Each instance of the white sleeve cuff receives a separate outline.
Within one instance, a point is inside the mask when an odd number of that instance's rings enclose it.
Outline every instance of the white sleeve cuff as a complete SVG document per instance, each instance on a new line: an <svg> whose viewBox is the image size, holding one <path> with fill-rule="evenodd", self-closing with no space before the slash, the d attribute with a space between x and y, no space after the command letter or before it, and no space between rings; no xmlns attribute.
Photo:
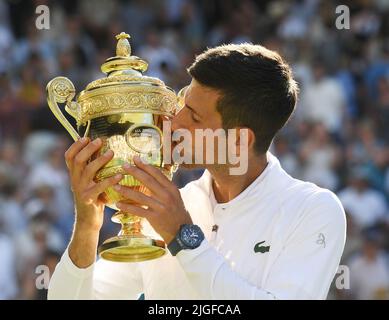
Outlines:
<svg viewBox="0 0 389 320"><path fill-rule="evenodd" d="M95 263L86 268L78 268L72 261L69 256L68 249L66 249L55 269L55 270L50 280L48 294L48 300L65 300L81 299L88 300L94 298L93 285L94 269Z"/></svg>
<svg viewBox="0 0 389 320"><path fill-rule="evenodd" d="M200 295L206 299L214 299L213 288L214 279L217 272L224 262L222 257L218 255L214 248L210 245L205 238L198 248L189 250L181 250L176 256L181 266L185 272L189 280Z"/></svg>
<svg viewBox="0 0 389 320"><path fill-rule="evenodd" d="M198 248L194 249L185 249L178 252L176 256L181 264L182 265L186 265L191 263L197 257L203 253L211 247L206 239L204 239Z"/></svg>

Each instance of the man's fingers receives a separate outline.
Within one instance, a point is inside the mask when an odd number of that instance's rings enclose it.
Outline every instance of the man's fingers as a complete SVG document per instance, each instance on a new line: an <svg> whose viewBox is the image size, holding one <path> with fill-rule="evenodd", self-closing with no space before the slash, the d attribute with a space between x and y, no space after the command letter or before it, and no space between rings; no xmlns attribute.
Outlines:
<svg viewBox="0 0 389 320"><path fill-rule="evenodd" d="M105 204L108 203L109 199L105 192L104 192L100 194L99 193L98 199Z"/></svg>
<svg viewBox="0 0 389 320"><path fill-rule="evenodd" d="M98 171L105 165L113 158L114 154L112 150L108 150L101 156L100 156L88 164L85 168L83 174L83 180L88 181L92 181Z"/></svg>
<svg viewBox="0 0 389 320"><path fill-rule="evenodd" d="M65 155L64 155L67 166L70 167L70 165L72 162L74 157L86 146L89 141L89 138L85 137L83 138L82 138L72 144L65 153Z"/></svg>
<svg viewBox="0 0 389 320"><path fill-rule="evenodd" d="M160 170L153 166L147 163L145 163L141 160L139 156L134 156L133 159L136 166L151 175L158 183L167 188L171 188L171 183L165 175Z"/></svg>
<svg viewBox="0 0 389 320"><path fill-rule="evenodd" d="M127 163L123 165L123 169L129 174L133 176L134 178L138 180L152 192L157 195L159 195L164 192L165 187L158 183L155 178L141 169L137 167L129 165L128 163Z"/></svg>
<svg viewBox="0 0 389 320"><path fill-rule="evenodd" d="M152 211L142 208L138 206L126 203L121 202L117 202L116 205L121 211L130 213L139 217L142 217L147 219L152 217L154 214Z"/></svg>
<svg viewBox="0 0 389 320"><path fill-rule="evenodd" d="M158 212L161 212L164 208L162 204L158 201L140 192L131 189L131 188L124 186L118 185L114 185L114 189L125 198L134 201L134 202L139 204L148 206L148 207L153 209Z"/></svg>
<svg viewBox="0 0 389 320"><path fill-rule="evenodd" d="M116 175L105 179L93 186L89 192L90 196L90 197L97 198L102 193L109 187L113 186L118 183L122 180L123 176L122 174L118 174Z"/></svg>
<svg viewBox="0 0 389 320"><path fill-rule="evenodd" d="M72 176L77 178L81 177L82 171L83 171L85 167L87 162L96 151L101 147L102 143L101 139L97 138L86 146L75 156L71 165L72 169Z"/></svg>

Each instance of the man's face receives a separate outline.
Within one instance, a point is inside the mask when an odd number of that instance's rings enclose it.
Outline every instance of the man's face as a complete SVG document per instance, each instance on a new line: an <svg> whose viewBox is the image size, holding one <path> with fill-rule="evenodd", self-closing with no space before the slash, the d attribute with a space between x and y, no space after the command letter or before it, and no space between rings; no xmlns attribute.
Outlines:
<svg viewBox="0 0 389 320"><path fill-rule="evenodd" d="M195 163L195 152L202 152L203 163L205 163L207 153L210 152L214 153L215 162L217 161L218 139L214 139L215 144L213 148L207 147L206 138L202 139L203 143L203 146L195 143L195 129L211 129L213 132L218 129L222 129L222 119L220 114L216 109L217 102L220 96L219 92L211 88L203 86L193 79L191 83L186 90L182 107L180 110L172 120L171 125L172 132L187 130L190 134L192 138L192 144L190 158L192 159L192 163ZM190 165L186 164L185 167L205 167L202 165ZM172 148L174 148L181 142L176 142L172 141ZM185 150L186 154L189 150Z"/></svg>

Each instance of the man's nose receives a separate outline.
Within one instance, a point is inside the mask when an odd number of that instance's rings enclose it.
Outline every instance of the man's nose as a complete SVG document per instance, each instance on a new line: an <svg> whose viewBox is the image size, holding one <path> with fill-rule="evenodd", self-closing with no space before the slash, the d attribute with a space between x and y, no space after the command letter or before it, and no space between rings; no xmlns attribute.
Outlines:
<svg viewBox="0 0 389 320"><path fill-rule="evenodd" d="M183 123L184 113L182 108L172 119L171 122L171 129L173 133L176 130L184 128L184 121Z"/></svg>

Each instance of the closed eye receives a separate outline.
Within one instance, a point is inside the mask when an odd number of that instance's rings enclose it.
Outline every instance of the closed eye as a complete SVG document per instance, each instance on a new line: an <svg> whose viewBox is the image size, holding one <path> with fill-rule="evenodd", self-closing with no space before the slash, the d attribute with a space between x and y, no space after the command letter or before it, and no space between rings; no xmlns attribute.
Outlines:
<svg viewBox="0 0 389 320"><path fill-rule="evenodd" d="M192 112L191 115L192 120L196 123L199 123L200 121L200 120L196 118L195 114Z"/></svg>
<svg viewBox="0 0 389 320"><path fill-rule="evenodd" d="M192 120L196 123L199 123L200 122L200 118L196 112L191 107L187 105L185 105L190 111L191 112L191 116Z"/></svg>

